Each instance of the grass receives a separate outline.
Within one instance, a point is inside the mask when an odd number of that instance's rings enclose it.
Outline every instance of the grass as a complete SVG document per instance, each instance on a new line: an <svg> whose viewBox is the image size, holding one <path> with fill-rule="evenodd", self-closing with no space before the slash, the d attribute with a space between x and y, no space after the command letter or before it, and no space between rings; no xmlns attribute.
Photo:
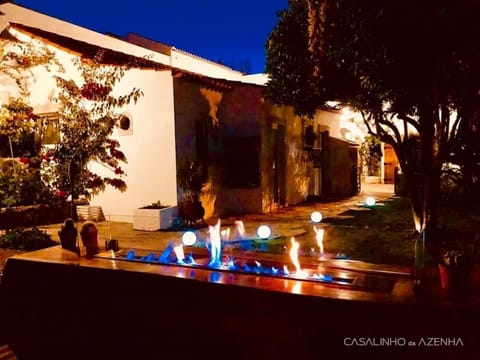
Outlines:
<svg viewBox="0 0 480 360"><path fill-rule="evenodd" d="M413 231L414 227L409 199L404 197L397 197L373 208L365 208L351 209L336 217L324 219L321 224L325 230L324 241L324 246L327 252L343 254L352 259L364 261L372 263L408 266L414 266L414 247L418 234ZM480 211L476 209L465 209L462 204L442 201L439 205L438 216L438 226L439 230L436 241L444 246L459 248L467 250L472 249L472 244L475 238L480 232ZM315 247L316 243L312 239L305 242L304 247ZM425 260L428 264L434 261L427 254Z"/></svg>
<svg viewBox="0 0 480 360"><path fill-rule="evenodd" d="M325 226L324 246L329 251L344 254L353 259L374 263L378 263L398 265L412 265L414 260L414 241L417 237L413 230L413 223L408 199L402 198L396 198L372 208L351 209L336 218L328 218L324 220Z"/></svg>

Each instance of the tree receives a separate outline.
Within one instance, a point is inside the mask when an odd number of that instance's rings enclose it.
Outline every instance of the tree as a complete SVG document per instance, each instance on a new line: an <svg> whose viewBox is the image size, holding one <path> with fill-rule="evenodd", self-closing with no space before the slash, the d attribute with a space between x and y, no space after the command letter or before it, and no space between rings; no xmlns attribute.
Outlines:
<svg viewBox="0 0 480 360"><path fill-rule="evenodd" d="M134 88L126 94L118 95L114 93L115 86L122 78L129 65L108 65L103 62L105 53L101 51L92 59L75 58L74 62L83 80L79 83L61 76L55 76L59 92L56 100L61 105L58 113L61 142L56 144L54 149L49 149L44 155L51 169L46 180L61 190L70 193L75 200L80 195L88 197L103 190L108 185L125 192L126 184L122 178L125 173L121 166L126 160L124 153L119 149L120 143L112 138L113 130L120 115L119 112L121 108L132 101L136 102L142 94L140 89ZM108 169L113 176L108 176L96 173L88 166L90 162L95 162Z"/></svg>
<svg viewBox="0 0 480 360"><path fill-rule="evenodd" d="M433 4L411 0L399 2L347 0L291 0L289 9L283 12L267 43L267 71L272 79L268 86L268 93L276 103L293 105L300 114L311 114L328 100L337 100L361 113L369 132L392 146L396 153L407 182L416 230L432 234L437 226L437 200L439 196L441 171L456 138L460 124L472 117L479 100L480 74L480 27L475 16L480 11L480 4L475 1L440 1ZM418 136L420 164L412 159L417 155L412 150L412 136ZM299 47L303 61L296 57ZM295 31L300 31L301 36L294 36ZM311 100L302 102L303 97Z"/></svg>

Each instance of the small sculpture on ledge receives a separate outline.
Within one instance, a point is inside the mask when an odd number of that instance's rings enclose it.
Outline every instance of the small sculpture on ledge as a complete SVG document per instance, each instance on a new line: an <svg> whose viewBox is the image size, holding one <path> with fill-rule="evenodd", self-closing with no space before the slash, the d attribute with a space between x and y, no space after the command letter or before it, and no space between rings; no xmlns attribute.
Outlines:
<svg viewBox="0 0 480 360"><path fill-rule="evenodd" d="M77 252L77 240L78 232L74 222L72 218L66 218L61 228L61 229L58 233L60 240L61 246L65 249L73 252Z"/></svg>

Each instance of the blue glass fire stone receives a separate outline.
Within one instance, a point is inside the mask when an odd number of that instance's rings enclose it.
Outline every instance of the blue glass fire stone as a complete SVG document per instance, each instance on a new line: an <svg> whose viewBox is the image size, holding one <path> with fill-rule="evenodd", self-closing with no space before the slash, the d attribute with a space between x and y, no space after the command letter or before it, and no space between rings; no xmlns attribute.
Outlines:
<svg viewBox="0 0 480 360"><path fill-rule="evenodd" d="M168 263L169 262L169 258L173 250L173 244L174 243L170 242L165 249L160 255L158 259L158 262L164 263Z"/></svg>
<svg viewBox="0 0 480 360"><path fill-rule="evenodd" d="M146 261L150 261L150 262L155 260L155 254L152 252L151 254L150 252L146 258Z"/></svg>
<svg viewBox="0 0 480 360"><path fill-rule="evenodd" d="M327 282L331 282L333 281L333 277L330 275L323 275L322 277L321 275L321 280Z"/></svg>
<svg viewBox="0 0 480 360"><path fill-rule="evenodd" d="M126 258L128 260L135 260L136 255L135 254L135 250L131 250L127 253Z"/></svg>

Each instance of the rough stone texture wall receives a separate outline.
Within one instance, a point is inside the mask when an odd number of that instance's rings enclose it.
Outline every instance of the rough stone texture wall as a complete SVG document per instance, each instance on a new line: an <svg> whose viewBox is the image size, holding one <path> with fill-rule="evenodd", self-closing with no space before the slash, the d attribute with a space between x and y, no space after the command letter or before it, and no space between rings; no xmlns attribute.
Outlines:
<svg viewBox="0 0 480 360"><path fill-rule="evenodd" d="M328 174L328 195L337 196L348 196L353 194L352 180L354 175L354 167L356 164L351 155L352 150L351 148L351 144L342 140L330 137L329 141L328 158L328 166L327 170Z"/></svg>
<svg viewBox="0 0 480 360"><path fill-rule="evenodd" d="M295 115L292 108L275 106L263 98L262 87L248 85L234 84L231 89L219 90L208 89L200 83L183 79L174 79L177 163L184 155L194 159L196 155L195 122L204 119L210 119L208 133L208 182L201 200L206 211L205 218L238 213L254 213L269 212L276 209L274 189L273 150L276 132L279 127L283 127L286 135L279 145L283 148L285 158L284 169L285 177L280 179L284 201L283 205L292 205L304 201L308 195L312 194L313 172L313 164L304 148L304 133L307 120ZM321 195L334 195L343 196L352 194L352 165L350 143L331 137L330 148L325 153L327 165L322 176L327 178L327 185ZM313 122L315 130L328 131L331 125L335 128L338 116L322 112ZM232 172L235 180L242 178L246 184L236 185L228 182L228 172ZM251 175L258 171L257 177Z"/></svg>

